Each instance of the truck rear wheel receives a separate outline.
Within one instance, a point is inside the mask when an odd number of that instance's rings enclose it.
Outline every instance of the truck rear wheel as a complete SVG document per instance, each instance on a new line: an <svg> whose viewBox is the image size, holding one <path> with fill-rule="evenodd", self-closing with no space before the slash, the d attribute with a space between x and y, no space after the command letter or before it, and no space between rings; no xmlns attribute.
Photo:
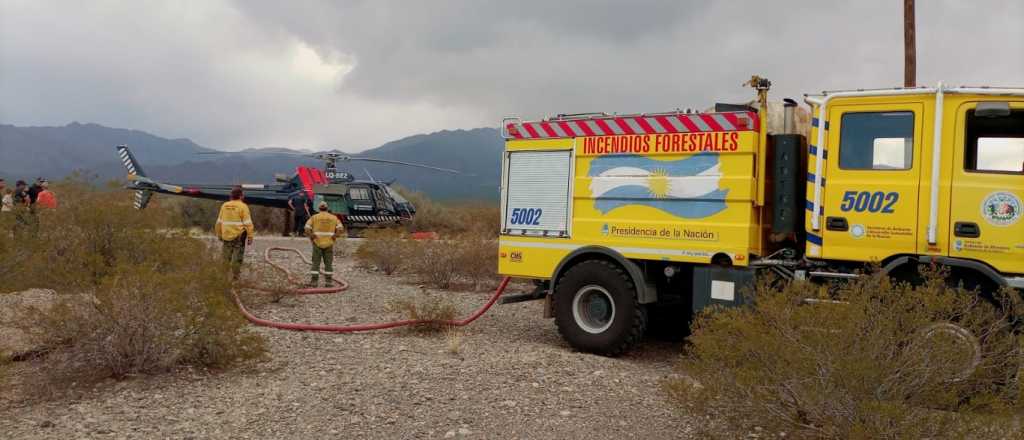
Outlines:
<svg viewBox="0 0 1024 440"><path fill-rule="evenodd" d="M645 306L639 304L634 283L627 273L618 265L604 260L588 260L573 266L558 280L553 300L556 325L563 338L576 350L607 356L617 356L627 351L641 340L646 329L647 319Z"/></svg>

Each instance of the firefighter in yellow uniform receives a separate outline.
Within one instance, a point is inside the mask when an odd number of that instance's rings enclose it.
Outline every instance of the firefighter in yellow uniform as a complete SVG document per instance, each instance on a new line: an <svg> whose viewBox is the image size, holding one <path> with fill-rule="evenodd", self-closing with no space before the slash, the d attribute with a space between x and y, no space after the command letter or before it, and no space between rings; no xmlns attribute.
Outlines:
<svg viewBox="0 0 1024 440"><path fill-rule="evenodd" d="M321 260L323 262L325 279L325 286L331 286L333 271L333 246L335 241L344 231L344 227L341 222L334 214L330 213L328 205L325 201L321 201L318 206L318 213L311 217L305 224L305 231L312 243L312 266L310 272L310 286L316 286L319 280Z"/></svg>
<svg viewBox="0 0 1024 440"><path fill-rule="evenodd" d="M223 242L222 253L225 263L229 264L236 280L239 276L244 257L245 246L253 244L254 234L254 228L248 206L242 201L243 195L241 188L233 188L230 194L231 200L222 204L215 227L215 235Z"/></svg>

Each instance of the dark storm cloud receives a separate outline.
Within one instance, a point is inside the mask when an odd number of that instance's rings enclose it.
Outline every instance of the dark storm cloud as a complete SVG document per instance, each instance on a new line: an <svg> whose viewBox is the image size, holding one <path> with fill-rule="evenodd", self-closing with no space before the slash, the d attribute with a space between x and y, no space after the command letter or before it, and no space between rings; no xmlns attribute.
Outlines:
<svg viewBox="0 0 1024 440"><path fill-rule="evenodd" d="M826 88L891 86L902 83L902 3L893 0L850 2L589 2L525 1L501 4L474 2L364 2L338 8L293 9L275 2L250 3L242 9L261 22L275 24L319 47L351 54L358 64L346 84L358 93L377 98L401 99L413 96L529 114L565 110L627 110L707 105L717 97L737 99L749 95L737 86L753 72L767 75L789 94ZM1024 16L1021 2L928 2L919 6L921 80L933 81L948 73L947 80L1006 82L1018 78L1024 60L999 54L1024 53L1020 21Z"/></svg>
<svg viewBox="0 0 1024 440"><path fill-rule="evenodd" d="M83 5L3 1L0 17L0 121L58 125L74 118L192 137L205 144L232 147L270 145L365 147L414 132L495 124L504 115L536 117L563 112L592 111L625 112L708 106L716 101L743 101L752 95L739 84L756 72L774 80L776 98L831 88L895 86L902 84L902 4L899 0L846 2L566 1L485 2L481 1L279 1L198 2L181 5L106 2ZM1024 84L1024 1L966 1L918 1L919 83Z"/></svg>

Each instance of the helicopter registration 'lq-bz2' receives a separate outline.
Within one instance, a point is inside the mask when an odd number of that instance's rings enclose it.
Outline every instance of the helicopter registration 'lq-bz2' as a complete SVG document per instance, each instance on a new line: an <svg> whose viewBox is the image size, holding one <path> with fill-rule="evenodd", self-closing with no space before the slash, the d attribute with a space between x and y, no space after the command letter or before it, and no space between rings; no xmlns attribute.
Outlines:
<svg viewBox="0 0 1024 440"><path fill-rule="evenodd" d="M288 209L288 199L297 192L302 191L316 204L326 200L332 213L336 214L350 231L373 227L399 224L412 218L416 211L414 206L386 183L374 180L356 180L352 174L337 170L337 162L362 161L424 168L446 173L459 174L456 170L400 161L361 157L354 157L335 152L311 153L272 153L308 156L325 161L324 170L298 165L295 173L290 177L278 174L274 184L209 185L203 184L173 184L156 181L147 176L133 154L125 144L116 147L119 158L127 170L129 183L127 189L135 191L135 207L142 210L146 207L153 193L217 200L228 200L230 192L234 187L241 187L245 192L245 200L248 204ZM245 154L224 152L199 154Z"/></svg>

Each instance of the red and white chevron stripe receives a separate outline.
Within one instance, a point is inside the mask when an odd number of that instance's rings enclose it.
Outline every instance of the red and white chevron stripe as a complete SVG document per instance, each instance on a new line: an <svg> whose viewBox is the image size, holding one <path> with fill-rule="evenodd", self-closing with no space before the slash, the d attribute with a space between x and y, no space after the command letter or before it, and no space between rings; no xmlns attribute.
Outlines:
<svg viewBox="0 0 1024 440"><path fill-rule="evenodd" d="M638 135L670 133L750 131L759 131L759 120L756 112L724 112L720 113L643 115L614 117L602 117L561 120L557 119L535 122L510 122L506 124L507 137L514 139L539 139L593 136Z"/></svg>

